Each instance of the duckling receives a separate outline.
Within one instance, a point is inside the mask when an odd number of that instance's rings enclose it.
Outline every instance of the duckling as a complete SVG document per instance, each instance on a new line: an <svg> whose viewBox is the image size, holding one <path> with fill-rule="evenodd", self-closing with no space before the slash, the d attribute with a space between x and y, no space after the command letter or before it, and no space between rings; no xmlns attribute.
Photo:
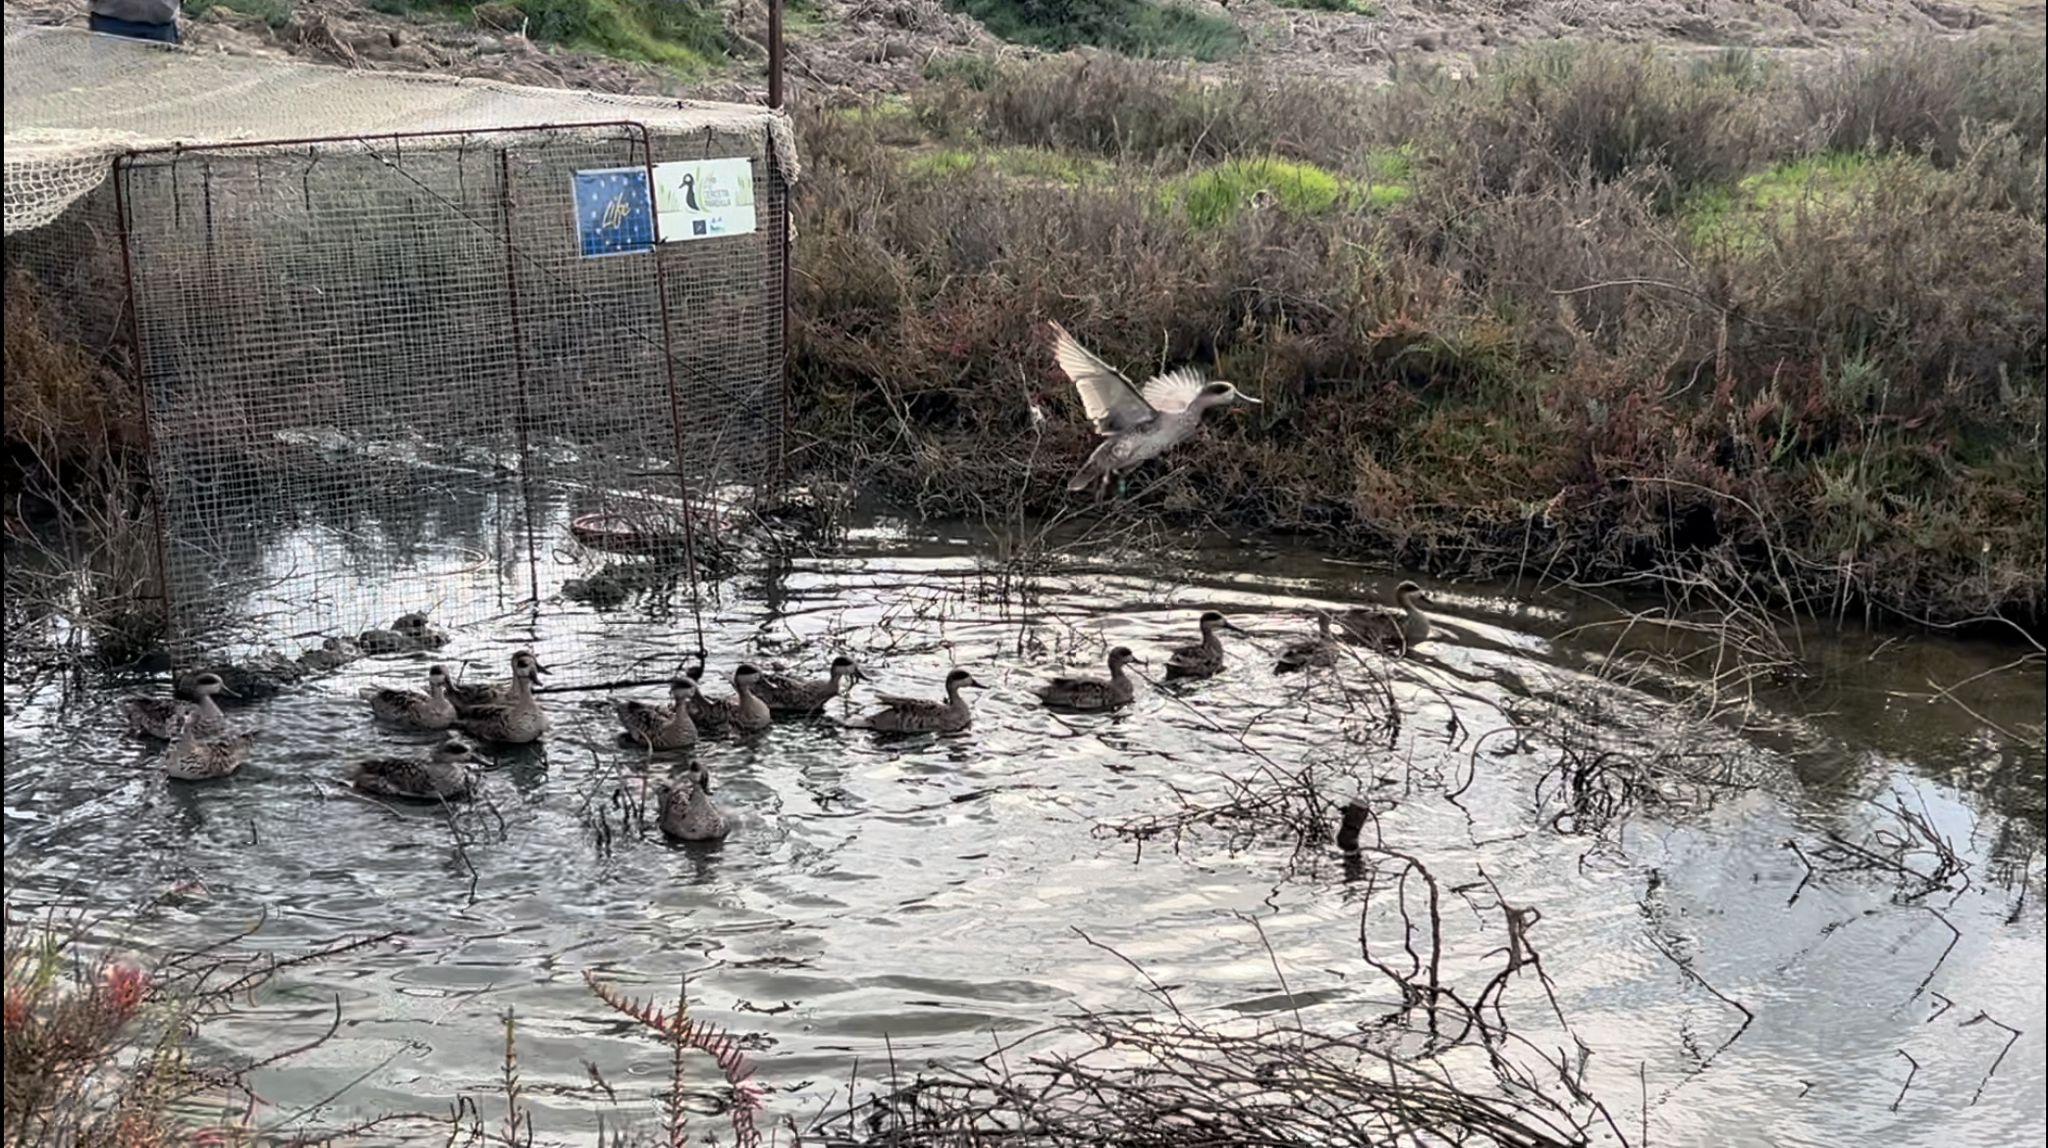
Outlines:
<svg viewBox="0 0 2048 1148"><path fill-rule="evenodd" d="M698 693L699 704L690 710L692 718L704 732L716 732L731 728L752 731L768 728L772 723L773 714L768 705L755 692L762 675L758 668L743 663L734 671L733 680L735 695L730 698L705 698Z"/></svg>
<svg viewBox="0 0 2048 1148"><path fill-rule="evenodd" d="M185 781L200 781L227 777L239 770L246 760L255 735L249 732L235 736L202 741L195 737L192 725L188 724L164 759L164 773L169 779Z"/></svg>
<svg viewBox="0 0 2048 1148"><path fill-rule="evenodd" d="M402 652L411 649L411 643L404 635L389 629L367 629L359 633L355 640L357 646L368 655L382 655Z"/></svg>
<svg viewBox="0 0 2048 1148"><path fill-rule="evenodd" d="M1349 611L1338 621L1348 640L1399 655L1430 638L1434 631L1431 623L1420 607L1429 600L1420 586L1412 581L1402 581L1394 594L1402 612L1399 616L1380 609L1360 609Z"/></svg>
<svg viewBox="0 0 2048 1148"><path fill-rule="evenodd" d="M219 674L203 673L193 680L191 687L198 700L194 703L171 698L132 698L124 700L123 707L132 730L160 740L173 741L188 732L200 738L216 736L226 731L225 716L214 700L215 694L231 694Z"/></svg>
<svg viewBox="0 0 2048 1148"><path fill-rule="evenodd" d="M945 678L946 698L944 702L890 695L879 696L884 708L864 717L847 723L851 728L864 728L882 732L930 732L951 733L966 730L971 723L971 712L961 692L965 687L986 688L966 669L955 669Z"/></svg>
<svg viewBox="0 0 2048 1148"><path fill-rule="evenodd" d="M1109 652L1107 660L1109 675L1106 679L1081 676L1059 676L1034 691L1047 707L1086 711L1108 710L1127 704L1134 698L1134 684L1125 667L1133 663L1143 664L1128 647L1118 646Z"/></svg>
<svg viewBox="0 0 2048 1148"><path fill-rule="evenodd" d="M544 671L530 653L523 651L513 657L513 674L505 701L495 705L481 706L462 711L457 723L463 731L478 740L513 745L531 743L540 739L549 729L550 723L533 695L533 683Z"/></svg>
<svg viewBox="0 0 2048 1148"><path fill-rule="evenodd" d="M448 801L466 799L473 793L476 778L474 766L475 756L469 746L459 741L447 741L438 746L426 758L381 758L358 763L351 772L350 781L355 790L375 796L424 801Z"/></svg>
<svg viewBox="0 0 2048 1148"><path fill-rule="evenodd" d="M432 625L427 614L414 612L399 616L392 624L391 629L406 639L411 649L418 650L439 649L448 643L448 635Z"/></svg>
<svg viewBox="0 0 2048 1148"><path fill-rule="evenodd" d="M444 665L436 664L429 668L427 693L390 688L365 687L360 694L377 718L396 724L424 730L444 730L454 723L457 716L455 705L448 699L449 675Z"/></svg>
<svg viewBox="0 0 2048 1148"><path fill-rule="evenodd" d="M846 682L860 677L857 665L850 657L839 655L831 661L827 677L804 679L780 673L764 673L755 687L755 693L774 713L816 713L840 694Z"/></svg>
<svg viewBox="0 0 2048 1148"><path fill-rule="evenodd" d="M671 683L669 705L659 705L633 700L622 702L614 710L626 736L652 750L670 750L693 745L699 737L697 726L689 713L690 702L699 694L694 680L681 676Z"/></svg>
<svg viewBox="0 0 2048 1148"><path fill-rule="evenodd" d="M665 836L682 841L715 841L725 838L731 829L728 820L711 799L711 785L707 770L702 763L696 763L682 785L666 784L661 789L658 825Z"/></svg>
<svg viewBox="0 0 2048 1148"><path fill-rule="evenodd" d="M466 684L451 682L446 694L460 716L472 710L497 706L509 702L523 666L529 668L536 674L545 673L532 653L522 649L512 655L513 679L503 682Z"/></svg>
<svg viewBox="0 0 2048 1148"><path fill-rule="evenodd" d="M330 637L324 640L321 647L304 651L299 655L298 663L305 671L315 673L333 670L357 660L363 656L363 651L354 641L346 638Z"/></svg>
<svg viewBox="0 0 2048 1148"><path fill-rule="evenodd" d="M1317 619L1317 637L1291 643L1282 650L1272 672L1278 674L1301 671L1311 667L1327 667L1335 665L1337 652L1329 615L1318 610Z"/></svg>
<svg viewBox="0 0 2048 1148"><path fill-rule="evenodd" d="M1223 668L1225 659L1219 631L1226 629L1240 633L1245 631L1228 621L1219 611L1210 610L1201 615L1200 622L1201 641L1197 644L1180 647L1172 652L1166 666L1167 678L1204 678L1212 676Z"/></svg>

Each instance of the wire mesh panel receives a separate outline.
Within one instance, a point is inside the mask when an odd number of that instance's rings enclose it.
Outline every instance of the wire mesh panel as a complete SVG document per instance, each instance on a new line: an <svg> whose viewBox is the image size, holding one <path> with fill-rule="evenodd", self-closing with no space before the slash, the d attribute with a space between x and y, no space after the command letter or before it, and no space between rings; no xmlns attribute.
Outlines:
<svg viewBox="0 0 2048 1148"><path fill-rule="evenodd" d="M737 155L758 173L760 229L661 249L592 250L583 233L579 188L595 180L639 181L681 143L622 125L149 153L128 158L118 172L141 382L147 403L170 629L180 658L376 629L411 611L459 626L558 591L580 568L623 550L687 586L694 535L716 538L722 516L707 491L730 497L771 478L779 465L784 194L761 140L693 133L690 154Z"/></svg>

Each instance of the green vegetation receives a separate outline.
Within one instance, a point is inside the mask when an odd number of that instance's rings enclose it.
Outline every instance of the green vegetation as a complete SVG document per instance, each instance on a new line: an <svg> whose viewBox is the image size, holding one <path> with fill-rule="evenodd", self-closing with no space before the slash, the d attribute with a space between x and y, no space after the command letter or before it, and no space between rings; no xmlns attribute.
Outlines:
<svg viewBox="0 0 2048 1148"><path fill-rule="evenodd" d="M665 67L684 73L700 72L726 56L728 45L720 11L702 0L497 0L496 6L516 11L530 38ZM376 10L393 15L437 14L481 21L486 4L459 0L370 0Z"/></svg>
<svg viewBox="0 0 2048 1148"><path fill-rule="evenodd" d="M995 85L1001 75L1001 69L995 60L987 56L971 55L933 56L922 69L923 78L929 81L956 84L974 92L985 92Z"/></svg>
<svg viewBox="0 0 2048 1148"><path fill-rule="evenodd" d="M1002 147L976 150L950 148L913 154L906 161L906 170L913 175L938 178L948 178L975 171L991 171L1007 176L1072 186L1111 170L1109 164L1087 157L1077 157L1043 149L1026 147Z"/></svg>
<svg viewBox="0 0 2048 1148"><path fill-rule="evenodd" d="M2041 46L1962 41L1902 48L1795 73L1737 55L1683 62L1623 48L1550 51L1505 60L1467 85L1406 81L1373 90L1259 77L1219 82L1166 64L1072 58L941 74L891 127L921 133L907 182L901 148L855 118L803 116L809 228L801 232L792 386L816 442L903 444L840 459L856 481L904 492L929 513L980 513L994 490L1043 512L1062 505L1060 460L1078 460L1092 439L1045 349L1044 320L1059 319L1117 364L1212 363L1267 405L1214 428L1151 496L1153 512L1306 532L1445 574L1506 574L1529 562L1586 577L1673 565L1706 580L1740 579L1817 616L1856 609L1949 621L2000 614L2040 626L2048 600L2048 371ZM1015 390L1022 377L1053 418L1034 426ZM1844 146L1835 123L1860 120L1867 145ZM1105 165L1106 178L1066 178L1081 160ZM1040 177L992 182L974 176L987 167Z"/></svg>
<svg viewBox="0 0 2048 1148"><path fill-rule="evenodd" d="M1313 165L1268 157L1225 162L1170 183L1163 194L1166 201L1184 208L1192 225L1203 230L1231 222L1244 207L1266 201L1279 210L1293 214L1313 215L1335 210L1383 210L1407 199L1413 192L1407 158L1396 151L1367 157L1373 177L1363 180L1347 179Z"/></svg>
<svg viewBox="0 0 2048 1148"><path fill-rule="evenodd" d="M1137 57L1178 57L1209 61L1231 56L1243 46L1243 36L1232 22L1168 0L948 0L948 6L976 18L998 37L1019 44L1056 51L1088 45Z"/></svg>
<svg viewBox="0 0 2048 1148"><path fill-rule="evenodd" d="M1683 211L1695 243L1760 244L1769 229L1785 226L1804 211L1837 212L1854 209L1859 195L1865 195L1881 181L1874 178L1884 163L1924 164L1918 157L1902 157L1876 161L1864 153L1826 153L1818 156L1782 163L1727 186L1711 187L1694 196Z"/></svg>
<svg viewBox="0 0 2048 1148"><path fill-rule="evenodd" d="M295 10L294 0L185 0L181 8L186 17L195 19L212 14L219 15L223 10L261 21L272 28L282 27L290 20Z"/></svg>

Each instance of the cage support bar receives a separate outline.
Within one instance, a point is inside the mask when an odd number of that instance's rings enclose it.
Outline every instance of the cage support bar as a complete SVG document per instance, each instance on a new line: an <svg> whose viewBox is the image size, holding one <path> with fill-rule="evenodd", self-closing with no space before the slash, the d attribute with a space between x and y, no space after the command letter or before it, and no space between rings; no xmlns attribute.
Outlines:
<svg viewBox="0 0 2048 1148"><path fill-rule="evenodd" d="M163 472L154 437L154 404L150 401L133 264L131 219L125 185L125 170L134 151L114 157L111 173L116 221L120 244L123 281L123 299L136 399L141 404L143 449L149 461L148 499L155 538L156 581L166 638L173 638L176 614L172 597L167 521L162 502ZM183 646L175 641L166 644L174 650Z"/></svg>
<svg viewBox="0 0 2048 1148"><path fill-rule="evenodd" d="M535 526L537 512L532 489L532 462L529 440L530 417L517 271L516 247L512 230L513 205L508 151L501 146L498 151L500 209L505 260L505 282L511 338L511 355L517 395L516 430L520 461L520 480L527 541L530 597L538 601L538 541Z"/></svg>
<svg viewBox="0 0 2048 1148"><path fill-rule="evenodd" d="M706 656L701 611L702 597L697 559L695 529L686 459L687 449L683 408L677 376L673 330L660 224L659 204L655 200L655 178L652 134L644 125L638 125L650 199L650 222L654 248L650 254L658 300L658 313L661 327L663 362L668 392L675 459L675 471L683 506L682 515L685 545L685 559L691 590L691 606L700 659Z"/></svg>

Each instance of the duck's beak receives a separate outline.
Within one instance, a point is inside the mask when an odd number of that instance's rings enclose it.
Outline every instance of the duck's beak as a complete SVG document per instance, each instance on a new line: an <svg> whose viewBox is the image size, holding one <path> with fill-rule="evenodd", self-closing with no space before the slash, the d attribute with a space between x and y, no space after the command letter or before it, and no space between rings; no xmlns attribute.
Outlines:
<svg viewBox="0 0 2048 1148"><path fill-rule="evenodd" d="M1241 392L1237 392L1235 396L1236 402L1240 404L1262 405L1262 400L1250 396Z"/></svg>
<svg viewBox="0 0 2048 1148"><path fill-rule="evenodd" d="M242 695L228 687L223 683L218 692L227 696L239 698Z"/></svg>
<svg viewBox="0 0 2048 1148"><path fill-rule="evenodd" d="M547 675L550 671L537 662L535 662L532 667L533 673L537 676Z"/></svg>
<svg viewBox="0 0 2048 1148"><path fill-rule="evenodd" d="M1225 620L1220 624L1227 629L1242 634L1248 634L1248 631L1232 622Z"/></svg>

